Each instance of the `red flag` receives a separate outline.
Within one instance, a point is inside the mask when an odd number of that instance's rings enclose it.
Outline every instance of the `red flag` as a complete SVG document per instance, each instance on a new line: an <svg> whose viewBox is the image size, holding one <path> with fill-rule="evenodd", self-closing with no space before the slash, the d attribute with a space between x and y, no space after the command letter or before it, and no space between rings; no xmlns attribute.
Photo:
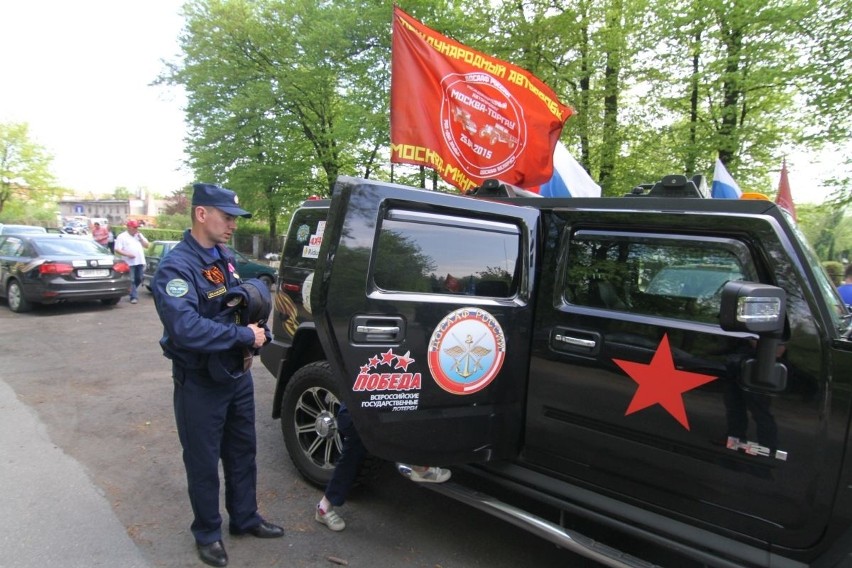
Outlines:
<svg viewBox="0 0 852 568"><path fill-rule="evenodd" d="M448 291L452 292L457 293L461 292L461 283L458 278L455 277L448 273L445 279L445 287Z"/></svg>
<svg viewBox="0 0 852 568"><path fill-rule="evenodd" d="M552 90L526 70L469 48L425 26L395 6L393 24L391 104L391 161L433 167L445 181L464 191L481 184L484 179L493 178L521 187L538 186L552 178L552 157L564 123L573 111L560 102Z"/></svg>
<svg viewBox="0 0 852 568"><path fill-rule="evenodd" d="M784 159L781 172L778 191L775 202L779 206L788 211L795 221L797 219L795 207L793 200L788 178L788 174L786 164L786 159Z"/></svg>

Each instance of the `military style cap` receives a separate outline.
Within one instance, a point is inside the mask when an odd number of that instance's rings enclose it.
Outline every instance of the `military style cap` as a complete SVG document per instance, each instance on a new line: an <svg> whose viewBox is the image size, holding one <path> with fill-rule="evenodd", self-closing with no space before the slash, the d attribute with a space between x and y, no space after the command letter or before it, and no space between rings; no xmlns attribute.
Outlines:
<svg viewBox="0 0 852 568"><path fill-rule="evenodd" d="M212 184L197 183L193 185L192 206L202 205L215 207L230 215L250 218L252 214L238 206L239 201L235 192Z"/></svg>

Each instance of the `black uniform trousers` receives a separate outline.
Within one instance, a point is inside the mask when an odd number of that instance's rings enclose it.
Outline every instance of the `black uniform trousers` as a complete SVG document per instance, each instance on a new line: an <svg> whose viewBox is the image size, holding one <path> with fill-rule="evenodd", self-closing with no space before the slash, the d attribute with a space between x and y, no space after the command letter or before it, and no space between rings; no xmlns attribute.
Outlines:
<svg viewBox="0 0 852 568"><path fill-rule="evenodd" d="M174 384L174 406L177 429L182 448L188 483L188 491L194 518L191 529L197 543L204 545L220 540L222 519L219 509L219 476L218 463L221 458L225 480L226 508L228 512L230 530L240 533L257 526L263 521L257 511L256 488L256 444L254 387L250 372L238 379L224 383L213 382L206 373L180 368L176 364L173 368Z"/></svg>

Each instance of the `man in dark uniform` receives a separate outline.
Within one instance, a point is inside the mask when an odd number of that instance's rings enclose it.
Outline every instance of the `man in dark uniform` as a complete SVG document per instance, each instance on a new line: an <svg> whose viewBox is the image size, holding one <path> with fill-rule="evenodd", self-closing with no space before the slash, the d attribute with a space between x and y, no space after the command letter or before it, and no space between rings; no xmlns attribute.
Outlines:
<svg viewBox="0 0 852 568"><path fill-rule="evenodd" d="M194 518L191 528L201 560L212 566L227 566L228 558L222 541L218 465L221 458L225 480L226 509L229 515L229 532L233 535L251 535L262 538L282 537L284 532L282 528L266 521L259 515L256 497L256 446L254 388L249 368L254 353L268 341L269 332L265 325L233 321L224 323L216 316L225 310L224 299L228 291L240 284L235 261L225 244L231 239L238 217L251 217L250 213L240 208L235 192L210 184L195 184L191 210L192 228L186 231L181 242L161 260L153 280L153 292L157 310L165 331L160 342L165 354L173 363L175 417L187 475L188 490ZM246 361L245 367L222 372L221 360Z"/></svg>

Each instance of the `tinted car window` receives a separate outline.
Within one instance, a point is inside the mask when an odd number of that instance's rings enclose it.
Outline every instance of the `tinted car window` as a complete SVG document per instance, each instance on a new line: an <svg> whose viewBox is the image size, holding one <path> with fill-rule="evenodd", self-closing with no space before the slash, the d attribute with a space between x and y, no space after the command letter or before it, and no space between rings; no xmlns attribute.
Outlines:
<svg viewBox="0 0 852 568"><path fill-rule="evenodd" d="M163 256L164 244L159 242L156 242L151 245L151 250L147 254L147 256L159 258Z"/></svg>
<svg viewBox="0 0 852 568"><path fill-rule="evenodd" d="M107 254L107 251L92 240L80 238L72 238L70 239L60 238L54 239L41 239L33 241L40 253L46 255L102 255Z"/></svg>
<svg viewBox="0 0 852 568"><path fill-rule="evenodd" d="M23 248L23 243L20 239L13 237L7 237L0 245L0 255L5 256L19 256Z"/></svg>
<svg viewBox="0 0 852 568"><path fill-rule="evenodd" d="M519 256L520 230L511 224L392 209L382 223L377 246L373 277L376 287L390 291L475 295L495 297L509 297L515 293L513 282Z"/></svg>
<svg viewBox="0 0 852 568"><path fill-rule="evenodd" d="M757 276L751 272L747 248L740 242L729 239L665 235L618 234L579 230L571 239L563 286L564 300L578 305L628 311L647 315L687 319L708 323L717 323L723 285L728 281L755 280Z"/></svg>
<svg viewBox="0 0 852 568"><path fill-rule="evenodd" d="M283 256L288 266L312 270L315 268L321 242L325 227L325 220L327 213L327 209L303 209L299 211L292 221L288 236L284 244L284 252Z"/></svg>

